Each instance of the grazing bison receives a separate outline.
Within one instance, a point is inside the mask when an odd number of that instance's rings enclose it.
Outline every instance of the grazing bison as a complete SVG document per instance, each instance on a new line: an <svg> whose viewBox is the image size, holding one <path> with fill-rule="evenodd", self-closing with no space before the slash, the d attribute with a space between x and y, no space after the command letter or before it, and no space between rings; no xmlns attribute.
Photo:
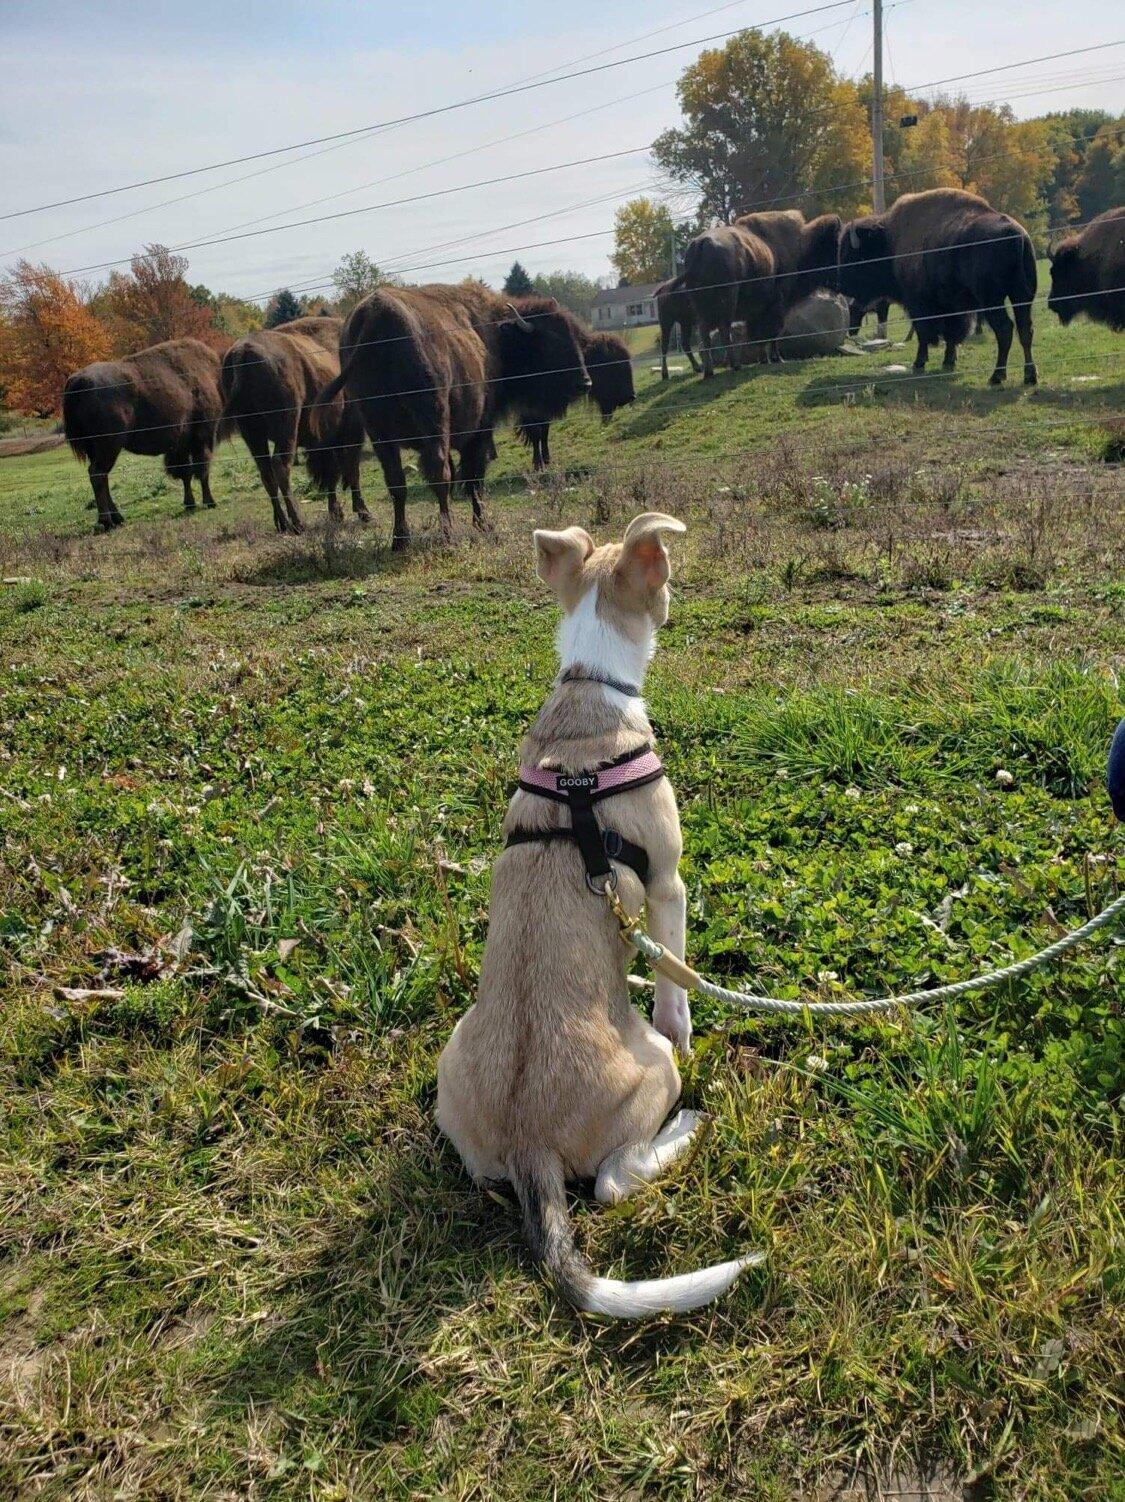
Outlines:
<svg viewBox="0 0 1125 1502"><path fill-rule="evenodd" d="M228 432L221 420L220 361L216 352L195 338L182 338L150 346L125 359L91 364L69 376L61 397L65 437L76 457L86 462L97 508L99 529L108 530L124 521L110 493L109 475L121 451L164 458L166 473L182 480L184 510L195 510L192 479L198 479L205 507L215 506L209 483L209 467L214 446Z"/></svg>
<svg viewBox="0 0 1125 1502"><path fill-rule="evenodd" d="M1125 331L1125 207L1114 207L1091 220L1081 232L1069 235L1047 252L1051 263L1051 289L1047 304L1065 326L1079 313L1107 325L1115 332Z"/></svg>
<svg viewBox="0 0 1125 1502"><path fill-rule="evenodd" d="M496 423L511 414L538 423L562 418L570 402L592 386L584 362L577 321L552 299L520 298L517 306L480 285L379 287L351 312L341 334L342 369L317 400L331 403L342 390L358 409L381 464L394 505L392 546L399 550L409 543L401 447L416 449L420 468L438 499L443 533L451 532L449 496L454 477L451 450L459 455L458 473L472 504L475 525L484 523L480 501Z"/></svg>
<svg viewBox="0 0 1125 1502"><path fill-rule="evenodd" d="M335 491L341 482L351 491L353 512L363 522L370 518L360 490L359 470L364 433L358 410L339 397L318 415L314 433L312 413L320 389L340 374L339 341L343 319L326 317L306 317L243 337L230 348L223 359L221 379L225 421L237 427L255 461L271 503L276 531L298 533L304 530L290 490L291 469L298 445L304 449L307 469L316 486L327 495L330 514L339 521L343 514Z"/></svg>
<svg viewBox="0 0 1125 1502"><path fill-rule="evenodd" d="M748 338L764 342L763 348L773 345L782 327L785 309L777 286L775 254L761 237L742 225L719 226L697 236L686 248L683 275L701 337L701 355L705 379L714 374L713 330L718 329L732 369L741 367L742 345L733 343L731 326L736 319L745 322Z"/></svg>
<svg viewBox="0 0 1125 1502"><path fill-rule="evenodd" d="M760 237L773 253L777 291L784 314L815 292L822 290L835 291L838 279L837 250L842 221L837 214L822 215L808 222L799 210L749 212L736 218L733 223ZM779 360L783 354L776 339L769 352L771 359Z"/></svg>
<svg viewBox="0 0 1125 1502"><path fill-rule="evenodd" d="M595 333L578 326L585 364L591 383L590 397L598 408L604 423L608 423L616 410L633 402L635 394L631 357L627 346L620 338L608 333ZM550 422L530 420L520 415L517 425L519 436L532 450L534 470L542 470L550 464L549 439Z"/></svg>
<svg viewBox="0 0 1125 1502"><path fill-rule="evenodd" d="M1035 256L1029 234L1013 217L994 210L982 197L957 189L936 189L900 197L886 213L858 219L843 227L839 243L840 289L854 307L866 310L883 298L901 303L910 315L918 343L914 371L925 369L930 344L945 340L944 370L955 369L957 345L969 335L975 311L991 326L997 342L997 362L989 384L1001 384L1005 379L1014 326L1003 304L1010 300L1024 356L1024 383L1035 384L1038 376L1032 355L1032 304L1037 286Z"/></svg>
<svg viewBox="0 0 1125 1502"><path fill-rule="evenodd" d="M661 351L661 379L669 379L667 356L673 331L678 324L681 346L691 365L693 371L698 373L700 367L691 346L695 320L690 293L686 288L682 274L656 287L655 294L660 329Z"/></svg>

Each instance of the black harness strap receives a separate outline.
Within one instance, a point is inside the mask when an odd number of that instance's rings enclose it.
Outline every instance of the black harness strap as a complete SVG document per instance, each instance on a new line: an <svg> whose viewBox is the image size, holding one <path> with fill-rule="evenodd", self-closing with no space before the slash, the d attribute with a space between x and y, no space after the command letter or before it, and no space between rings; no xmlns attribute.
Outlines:
<svg viewBox="0 0 1125 1502"><path fill-rule="evenodd" d="M602 829L595 814L595 805L616 794L648 785L665 775L650 745L643 745L592 771L570 773L524 768L518 785L522 790L566 805L570 811L571 828L539 832L516 830L507 837L506 846L563 838L576 842L584 864L587 884L595 892L613 888L616 878L610 861L615 859L630 866L645 884L649 866L647 853L615 831ZM646 758L636 777L605 775Z"/></svg>
<svg viewBox="0 0 1125 1502"><path fill-rule="evenodd" d="M647 884L649 868L649 859L644 848L624 838L616 830L602 829L601 834L601 844L605 856L626 865L634 871L643 884ZM575 832L571 829L558 828L544 831L514 830L507 837L504 847L532 843L548 843L558 841L576 842Z"/></svg>

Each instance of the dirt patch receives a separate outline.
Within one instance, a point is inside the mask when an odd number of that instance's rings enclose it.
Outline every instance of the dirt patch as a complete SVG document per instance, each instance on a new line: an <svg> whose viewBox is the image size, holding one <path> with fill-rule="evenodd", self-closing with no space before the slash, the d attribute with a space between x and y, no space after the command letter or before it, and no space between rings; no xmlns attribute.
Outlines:
<svg viewBox="0 0 1125 1502"><path fill-rule="evenodd" d="M65 444L65 437L60 432L30 436L11 437L0 439L0 459L5 458L25 457L59 448Z"/></svg>

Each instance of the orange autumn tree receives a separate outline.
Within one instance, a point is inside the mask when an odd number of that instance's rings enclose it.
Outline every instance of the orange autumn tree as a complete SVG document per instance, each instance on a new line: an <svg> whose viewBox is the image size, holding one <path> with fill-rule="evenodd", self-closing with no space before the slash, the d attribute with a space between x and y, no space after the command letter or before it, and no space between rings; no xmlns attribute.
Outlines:
<svg viewBox="0 0 1125 1502"><path fill-rule="evenodd" d="M115 352L124 355L169 339L193 337L224 350L231 339L216 327L211 309L194 294L185 277L189 262L160 244L151 244L132 258L129 273L114 273L94 304L111 331Z"/></svg>
<svg viewBox="0 0 1125 1502"><path fill-rule="evenodd" d="M60 413L62 386L73 371L110 353L110 335L82 300L74 286L46 265L35 265L21 259L12 272L0 282L0 383L5 406L43 417Z"/></svg>

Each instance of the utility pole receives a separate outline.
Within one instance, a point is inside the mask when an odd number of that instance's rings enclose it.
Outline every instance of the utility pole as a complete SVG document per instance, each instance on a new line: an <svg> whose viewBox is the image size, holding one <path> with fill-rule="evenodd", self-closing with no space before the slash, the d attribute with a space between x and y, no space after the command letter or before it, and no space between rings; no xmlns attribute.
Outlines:
<svg viewBox="0 0 1125 1502"><path fill-rule="evenodd" d="M882 214L885 209L883 132L884 128L883 67L883 0L873 0L874 43L873 60L873 95L871 115L873 150L873 202L875 213ZM877 338L886 339L886 321L879 321L876 328Z"/></svg>

